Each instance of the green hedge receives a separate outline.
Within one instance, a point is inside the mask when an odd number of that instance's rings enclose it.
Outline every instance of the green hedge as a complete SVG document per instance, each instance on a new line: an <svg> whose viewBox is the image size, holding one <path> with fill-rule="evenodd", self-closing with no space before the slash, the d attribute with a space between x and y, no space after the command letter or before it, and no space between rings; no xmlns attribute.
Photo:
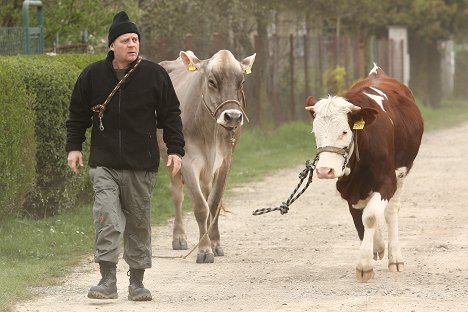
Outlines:
<svg viewBox="0 0 468 312"><path fill-rule="evenodd" d="M35 159L36 147L34 127L35 119L35 115L33 110L34 96L28 93L20 80L14 79L15 75L15 71L11 69L0 66L0 103L2 110L2 116L0 119L0 215L5 216L17 216L24 201L26 195L33 185L35 177Z"/></svg>
<svg viewBox="0 0 468 312"><path fill-rule="evenodd" d="M98 59L102 59L104 55L73 55L56 57L43 55L39 56L28 56L6 57L0 58L0 70L3 74L0 78L0 92L5 98L5 103L12 102L17 106L29 110L31 117L27 119L23 118L19 125L21 130L27 128L34 133L34 139L27 142L27 138L21 138L27 152L22 152L16 163L12 163L9 159L14 157L15 151L21 145L8 147L5 151L0 154L1 176L11 177L8 183L9 188L5 196L7 203L1 202L0 211L12 217L11 206L15 206L22 214L39 217L54 215L74 207L80 204L77 199L88 189L89 185L87 175L83 174L78 177L73 177L68 168L64 148L66 137L65 122L67 118L69 101L73 86L79 74L85 65ZM18 121L12 114L2 121L6 124L2 127L16 129ZM24 164L33 164L29 171L33 177L22 181L22 173ZM24 99L18 99L18 90L23 91ZM4 84L5 80L11 80L10 84ZM16 137L24 134L16 131ZM9 167L4 167L2 163L9 163Z"/></svg>

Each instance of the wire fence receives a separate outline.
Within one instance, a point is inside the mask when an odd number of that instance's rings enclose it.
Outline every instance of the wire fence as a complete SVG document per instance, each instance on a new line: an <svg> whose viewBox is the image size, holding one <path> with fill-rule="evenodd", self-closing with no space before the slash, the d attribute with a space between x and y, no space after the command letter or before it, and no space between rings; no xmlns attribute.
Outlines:
<svg viewBox="0 0 468 312"><path fill-rule="evenodd" d="M23 37L24 35L22 27L0 27L0 55L14 55L23 53L24 49L23 44Z"/></svg>
<svg viewBox="0 0 468 312"><path fill-rule="evenodd" d="M24 40L25 36L24 29L23 27L0 27L0 55L12 55L25 54L27 49L26 49ZM28 51L33 54L42 53L42 49L40 40L40 28L36 27L30 27L29 32Z"/></svg>

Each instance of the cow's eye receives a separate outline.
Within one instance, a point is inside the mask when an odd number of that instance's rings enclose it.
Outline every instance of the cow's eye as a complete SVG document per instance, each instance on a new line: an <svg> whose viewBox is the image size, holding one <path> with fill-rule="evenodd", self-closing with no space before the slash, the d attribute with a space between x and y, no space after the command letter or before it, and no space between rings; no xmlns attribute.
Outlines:
<svg viewBox="0 0 468 312"><path fill-rule="evenodd" d="M344 130L342 133L343 137L344 136L349 132L345 130Z"/></svg>
<svg viewBox="0 0 468 312"><path fill-rule="evenodd" d="M208 81L210 86L214 88L216 88L216 83L213 79L209 79L209 81Z"/></svg>

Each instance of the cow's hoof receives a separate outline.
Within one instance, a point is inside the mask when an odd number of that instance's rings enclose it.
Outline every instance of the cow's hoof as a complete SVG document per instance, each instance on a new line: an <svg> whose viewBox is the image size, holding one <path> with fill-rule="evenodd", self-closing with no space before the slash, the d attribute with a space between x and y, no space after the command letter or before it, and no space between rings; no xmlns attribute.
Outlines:
<svg viewBox="0 0 468 312"><path fill-rule="evenodd" d="M375 251L373 255L374 255L373 258L375 260L382 260L384 257L385 253L385 249L380 250L376 251Z"/></svg>
<svg viewBox="0 0 468 312"><path fill-rule="evenodd" d="M404 271L404 263L402 262L398 262L396 263L390 263L388 264L388 268L390 272L400 272Z"/></svg>
<svg viewBox="0 0 468 312"><path fill-rule="evenodd" d="M214 254L212 252L208 252L206 253L199 253L197 256L196 264L197 263L213 263L214 261Z"/></svg>
<svg viewBox="0 0 468 312"><path fill-rule="evenodd" d="M173 250L187 250L188 248L187 241L184 239L174 239L172 242L172 246Z"/></svg>
<svg viewBox="0 0 468 312"><path fill-rule="evenodd" d="M367 271L363 271L358 269L356 269L356 277L357 281L362 282L366 282L372 278L374 277L374 270L372 269Z"/></svg>
<svg viewBox="0 0 468 312"><path fill-rule="evenodd" d="M213 249L214 256L224 256L224 252L222 247L220 246L215 247L211 248Z"/></svg>

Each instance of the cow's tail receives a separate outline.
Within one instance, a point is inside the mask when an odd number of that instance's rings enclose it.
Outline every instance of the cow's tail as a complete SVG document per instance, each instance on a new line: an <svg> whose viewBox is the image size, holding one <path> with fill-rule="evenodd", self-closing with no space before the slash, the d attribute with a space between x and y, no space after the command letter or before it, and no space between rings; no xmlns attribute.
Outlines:
<svg viewBox="0 0 468 312"><path fill-rule="evenodd" d="M374 62L373 65L374 65L371 71L370 71L368 76L375 75L376 77L380 76L384 76L386 75L384 71Z"/></svg>

